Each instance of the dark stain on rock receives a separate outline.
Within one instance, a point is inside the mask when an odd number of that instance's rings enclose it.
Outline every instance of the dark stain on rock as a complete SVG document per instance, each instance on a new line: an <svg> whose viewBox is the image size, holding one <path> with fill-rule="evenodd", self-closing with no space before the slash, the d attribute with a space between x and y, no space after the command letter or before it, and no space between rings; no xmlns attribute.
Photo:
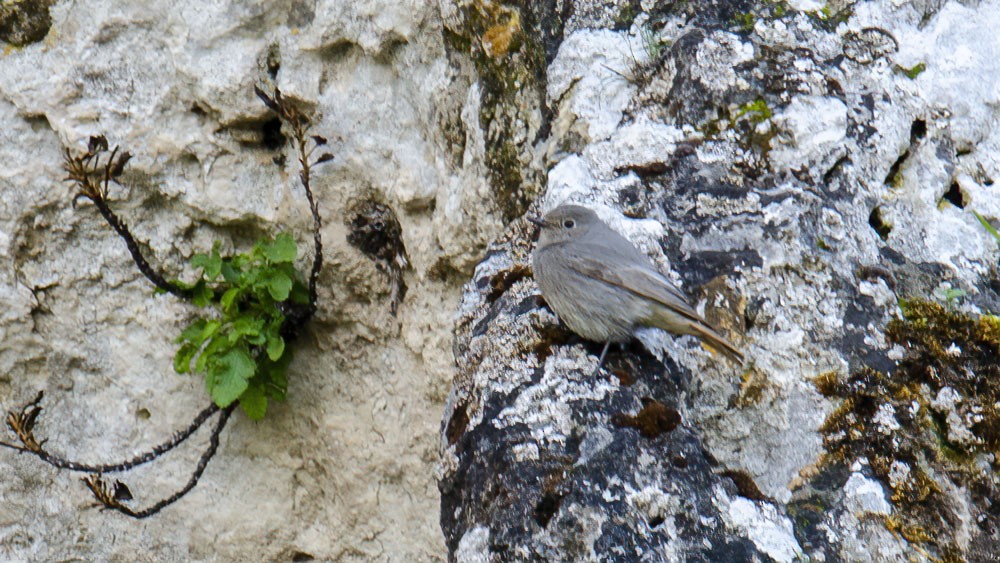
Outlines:
<svg viewBox="0 0 1000 563"><path fill-rule="evenodd" d="M615 168L614 172L619 175L629 173L634 173L641 178L644 179L661 175L668 171L670 166L665 162L658 161L638 164L632 164Z"/></svg>
<svg viewBox="0 0 1000 563"><path fill-rule="evenodd" d="M52 24L50 10L53 0L13 0L0 3L0 39L14 46L20 47L41 41L47 36Z"/></svg>
<svg viewBox="0 0 1000 563"><path fill-rule="evenodd" d="M533 513L536 522L543 528L547 527L552 518L558 511L564 495L553 492L550 492L543 495L536 505Z"/></svg>
<svg viewBox="0 0 1000 563"><path fill-rule="evenodd" d="M390 299L391 313L395 315L408 290L403 275L410 265L403 239L402 228L395 212L389 205L371 196L352 204L348 213L347 225L350 231L347 237L348 243L357 248L365 255L375 262L377 269L390 277Z"/></svg>

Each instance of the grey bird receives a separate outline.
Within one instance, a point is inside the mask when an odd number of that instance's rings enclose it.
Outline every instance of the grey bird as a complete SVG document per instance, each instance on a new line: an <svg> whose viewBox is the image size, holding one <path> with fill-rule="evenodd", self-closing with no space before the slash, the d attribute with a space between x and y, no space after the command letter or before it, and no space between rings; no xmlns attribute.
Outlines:
<svg viewBox="0 0 1000 563"><path fill-rule="evenodd" d="M537 246L532 256L533 272L545 299L552 309L573 332L589 340L605 343L598 365L602 365L610 343L628 342L637 327L656 327L675 334L696 335L711 348L740 364L744 361L743 354L694 311L681 291L659 272L649 258L605 223L590 209L576 205L561 205L540 218L529 219L541 227Z"/></svg>

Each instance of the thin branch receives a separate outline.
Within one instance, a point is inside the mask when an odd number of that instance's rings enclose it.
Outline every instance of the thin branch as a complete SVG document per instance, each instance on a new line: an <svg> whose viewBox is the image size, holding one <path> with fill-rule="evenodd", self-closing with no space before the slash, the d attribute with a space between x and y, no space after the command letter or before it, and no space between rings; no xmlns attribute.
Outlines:
<svg viewBox="0 0 1000 563"><path fill-rule="evenodd" d="M255 92L265 105L277 114L281 120L291 128L297 151L300 168L299 179L304 189L313 219L314 256L308 282L309 300L308 309L296 318L290 320L293 330L301 326L313 316L317 308L317 283L323 262L323 251L321 237L322 222L318 206L311 187L311 167L334 159L331 153L324 153L314 160L310 160L314 151L327 143L327 139L319 135L309 136L310 119L276 89L273 96L267 94L261 89L255 86Z"/></svg>
<svg viewBox="0 0 1000 563"><path fill-rule="evenodd" d="M43 393L39 392L35 399L21 408L20 412L9 411L7 415L7 425L17 436L22 446L0 441L1 446L34 455L43 461L57 468L90 473L115 473L129 470L152 461L180 445L202 426L219 408L214 403L202 410L185 429L174 434L170 439L148 451L126 461L110 464L88 464L69 460L45 450L43 446L45 441L39 441L34 435L33 428L42 409L40 405Z"/></svg>
<svg viewBox="0 0 1000 563"><path fill-rule="evenodd" d="M105 136L91 137L87 153L75 158L67 148L64 157L64 168L68 174L66 179L75 183L79 190L75 199L82 197L88 199L94 203L106 221L125 242L134 262L142 274L158 288L163 291L185 299L189 299L194 295L192 291L167 280L162 274L152 267L142 254L139 245L125 223L113 212L108 204L107 199L110 183L117 180L131 156L128 152L119 153L116 146L102 165L100 156L109 149Z"/></svg>
<svg viewBox="0 0 1000 563"><path fill-rule="evenodd" d="M143 519L154 515L183 497L195 487L206 469L209 462L214 456L218 448L221 434L238 402L234 403L223 409L210 437L209 446L201 456L195 469L185 486L170 496L159 501L146 509L136 511L125 505L122 501L131 499L131 495L127 487L117 481L111 486L98 474L90 475L82 479L101 504L107 508L137 519Z"/></svg>

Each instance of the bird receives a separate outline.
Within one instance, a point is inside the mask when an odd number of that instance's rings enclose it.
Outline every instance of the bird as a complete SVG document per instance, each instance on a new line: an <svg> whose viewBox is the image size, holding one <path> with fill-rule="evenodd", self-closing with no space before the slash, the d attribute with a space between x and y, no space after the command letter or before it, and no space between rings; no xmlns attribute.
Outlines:
<svg viewBox="0 0 1000 563"><path fill-rule="evenodd" d="M655 327L677 335L696 335L710 348L723 354L730 360L743 365L744 355L691 307L684 294L659 272L651 260L623 236L603 222L593 210L579 205L564 204L553 209L540 218L531 216L528 220L541 227L538 242L531 259L534 275L545 300L562 321L575 333L586 339L605 344L598 362L599 371L611 343L628 342L637 328Z"/></svg>

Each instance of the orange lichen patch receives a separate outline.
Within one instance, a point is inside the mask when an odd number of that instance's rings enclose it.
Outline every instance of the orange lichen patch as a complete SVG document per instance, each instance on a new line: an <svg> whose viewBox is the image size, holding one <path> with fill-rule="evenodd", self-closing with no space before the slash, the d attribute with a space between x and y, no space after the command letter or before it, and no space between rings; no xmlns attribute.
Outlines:
<svg viewBox="0 0 1000 563"><path fill-rule="evenodd" d="M484 51L486 55L492 58L499 58L505 56L509 51L516 37L521 31L520 15L518 11L512 9L508 9L499 17L500 21L487 29L480 39Z"/></svg>
<svg viewBox="0 0 1000 563"><path fill-rule="evenodd" d="M891 321L885 330L888 342L906 347L906 354L892 374L863 367L842 380L831 373L820 375L813 382L824 396L841 400L841 404L827 418L821 429L826 450L823 463L850 464L864 459L872 475L883 483L895 508L892 516L884 519L885 527L914 545L915 549L941 561L966 559L955 507L948 491L960 488L970 492L970 508L976 521L996 525L997 516L992 507L999 490L990 475L1000 470L996 454L1000 451L1000 318L992 315L973 317L949 310L936 303L919 300L901 300L902 318ZM983 472L983 462L991 464L991 471Z"/></svg>

